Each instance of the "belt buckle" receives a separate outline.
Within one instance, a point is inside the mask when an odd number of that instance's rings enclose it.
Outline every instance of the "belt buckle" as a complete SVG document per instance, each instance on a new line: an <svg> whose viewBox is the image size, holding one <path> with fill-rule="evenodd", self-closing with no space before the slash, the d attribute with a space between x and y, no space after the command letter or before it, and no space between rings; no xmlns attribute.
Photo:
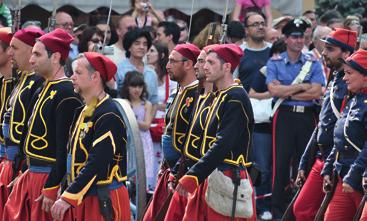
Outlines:
<svg viewBox="0 0 367 221"><path fill-rule="evenodd" d="M293 106L293 112L300 113L304 113L305 109L305 107L303 106Z"/></svg>

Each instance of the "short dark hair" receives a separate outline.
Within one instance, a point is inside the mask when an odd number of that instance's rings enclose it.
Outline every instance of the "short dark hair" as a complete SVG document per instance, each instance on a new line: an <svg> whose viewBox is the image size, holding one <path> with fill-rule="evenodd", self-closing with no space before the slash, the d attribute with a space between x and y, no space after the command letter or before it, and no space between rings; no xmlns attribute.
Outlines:
<svg viewBox="0 0 367 221"><path fill-rule="evenodd" d="M327 24L330 20L335 19L343 20L343 16L340 13L340 12L334 9L330 10L329 10L322 14L320 18L320 22L322 23L326 23Z"/></svg>
<svg viewBox="0 0 367 221"><path fill-rule="evenodd" d="M267 20L265 15L261 12L251 12L253 13L249 13L244 19L244 22L243 23L245 27L248 27L248 24L247 24L250 17L254 15L259 15L264 19L265 23L266 21Z"/></svg>
<svg viewBox="0 0 367 221"><path fill-rule="evenodd" d="M227 36L233 38L237 39L241 39L245 37L244 25L239 21L230 21L228 24Z"/></svg>
<svg viewBox="0 0 367 221"><path fill-rule="evenodd" d="M97 27L89 27L85 29L81 35L81 37L78 45L78 49L79 53L86 52L88 51L88 42L92 39L94 34L95 34L99 35L103 40L104 36L104 33L96 28Z"/></svg>
<svg viewBox="0 0 367 221"><path fill-rule="evenodd" d="M173 22L163 21L158 24L158 28L161 27L165 28L164 29L165 36L172 35L172 40L174 44L178 44L180 36L180 28L177 24Z"/></svg>
<svg viewBox="0 0 367 221"><path fill-rule="evenodd" d="M151 46L152 44L152 39L150 33L144 29L139 28L135 28L133 29L128 31L125 35L123 41L123 46L126 52L126 57L128 58L130 57L130 53L129 50L133 43L138 39L142 37L146 38L147 39L148 47L147 46L148 50Z"/></svg>
<svg viewBox="0 0 367 221"><path fill-rule="evenodd" d="M315 14L315 10L307 10L301 15L304 16L308 14Z"/></svg>
<svg viewBox="0 0 367 221"><path fill-rule="evenodd" d="M57 52L54 52L45 45L45 49L47 53L49 59L51 57L52 55L53 54ZM59 63L62 67L63 66L66 64L66 59L62 59L60 56L60 60ZM61 55L61 54L59 51L60 55Z"/></svg>
<svg viewBox="0 0 367 221"><path fill-rule="evenodd" d="M9 27L9 25L5 16L4 15L0 15L0 24L4 26L5 27Z"/></svg>

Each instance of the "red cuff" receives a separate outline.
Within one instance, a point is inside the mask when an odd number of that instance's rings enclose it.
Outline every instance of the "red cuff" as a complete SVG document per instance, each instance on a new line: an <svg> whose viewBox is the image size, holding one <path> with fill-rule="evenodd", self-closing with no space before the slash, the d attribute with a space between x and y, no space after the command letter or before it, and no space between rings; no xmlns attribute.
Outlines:
<svg viewBox="0 0 367 221"><path fill-rule="evenodd" d="M176 177L171 173L170 173L168 178L168 182L176 182Z"/></svg>
<svg viewBox="0 0 367 221"><path fill-rule="evenodd" d="M198 178L196 176L188 175L184 175L179 181L180 185L190 193L192 194L196 190L199 185Z"/></svg>
<svg viewBox="0 0 367 221"><path fill-rule="evenodd" d="M68 203L73 207L77 207L78 205L78 200L74 200L66 197L62 195L60 198Z"/></svg>
<svg viewBox="0 0 367 221"><path fill-rule="evenodd" d="M53 200L56 200L57 198L58 191L60 186L56 186L54 187L48 188L44 188L42 191L42 193L44 196Z"/></svg>

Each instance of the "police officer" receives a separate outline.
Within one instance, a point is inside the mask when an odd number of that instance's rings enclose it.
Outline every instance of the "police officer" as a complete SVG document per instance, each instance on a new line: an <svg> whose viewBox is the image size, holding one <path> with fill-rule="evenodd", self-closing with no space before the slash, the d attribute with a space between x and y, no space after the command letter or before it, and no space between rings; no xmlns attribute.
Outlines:
<svg viewBox="0 0 367 221"><path fill-rule="evenodd" d="M286 51L278 57L270 59L267 64L267 76L266 81L270 94L274 97L273 138L273 190L272 201L273 215L274 219L278 219L282 217L287 205L286 192L287 186L290 181L290 164L297 168L300 157L315 126L315 113L313 99L319 99L321 95L321 88L325 81L322 69L320 62L316 61L312 56L302 53L305 39L304 35L307 25L304 20L297 18L288 22L281 31L285 34Z"/></svg>
<svg viewBox="0 0 367 221"><path fill-rule="evenodd" d="M344 66L345 77L342 79L346 81L347 89L354 95L348 101L339 118L336 123L334 130L334 146L325 163L323 170L321 174L324 178L324 185L332 185L330 176L334 167L338 175L338 182L332 199L330 202L326 211L324 220L331 221L353 220L355 214L362 197L362 175L367 165L366 160L367 123L367 55L367 51L363 50L359 50L346 59Z"/></svg>
<svg viewBox="0 0 367 221"><path fill-rule="evenodd" d="M323 180L320 174L324 165L324 161L329 154L333 146L333 130L335 123L340 116L340 110L345 96L347 96L347 86L343 79L344 75L343 66L340 59L345 59L352 54L356 45L357 36L356 32L344 29L336 29L326 38L323 53L324 59L329 68L333 70L332 78L329 83L323 101L318 123L316 140L319 152L313 151L317 147L313 146L308 146L303 155L300 163L297 181L305 181L305 176L306 170L309 174L306 181L294 204L294 214L297 220L314 220L316 214L320 206L323 199L322 182ZM306 168L315 161L310 171Z"/></svg>

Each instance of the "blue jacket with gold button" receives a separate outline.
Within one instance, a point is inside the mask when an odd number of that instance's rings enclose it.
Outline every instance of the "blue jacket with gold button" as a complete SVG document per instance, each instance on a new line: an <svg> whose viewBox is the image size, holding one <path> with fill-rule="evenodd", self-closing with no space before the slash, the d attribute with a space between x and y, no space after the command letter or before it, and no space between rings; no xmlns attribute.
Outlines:
<svg viewBox="0 0 367 221"><path fill-rule="evenodd" d="M247 159L252 140L252 134L254 123L252 108L247 94L241 85L234 85L226 89L216 92L216 96L211 107L207 117L207 121L204 130L201 147L201 157L199 161L189 169L185 176L180 179L180 184L187 190L192 193L216 168L224 168L232 166L238 166L242 167L247 166Z"/></svg>
<svg viewBox="0 0 367 221"><path fill-rule="evenodd" d="M127 154L126 145L127 141L126 128L125 124L121 115L112 99L108 95L96 105L94 112L89 111L87 105L79 109L75 114L74 121L70 130L70 134L68 146L68 186L61 197L72 205L77 206L82 202L83 198L91 189L95 189L96 185L103 185L110 184L114 181L118 182L122 182L126 180L127 166Z"/></svg>
<svg viewBox="0 0 367 221"><path fill-rule="evenodd" d="M13 90L8 101L7 106L7 113L10 117L9 124L9 134L11 143L7 143L7 145L19 145L22 138L23 130L25 126L27 118L28 118L27 113L29 108L33 108L31 106L32 97L36 92L42 85L44 80L33 72L30 73L26 72L19 72L19 79L16 86Z"/></svg>
<svg viewBox="0 0 367 221"><path fill-rule="evenodd" d="M345 81L343 81L344 72L340 71L333 74L333 78L330 82L324 96L321 111L319 115L319 119L318 128L316 139L317 139L317 144L321 145L323 149L323 153L320 152L316 153L320 156L323 154L322 158L326 159L330 153L334 143L333 138L334 127L337 120L340 116L340 112L344 97L348 94L347 86ZM311 146L309 146L304 152L301 159L299 167L300 170L306 170L307 164L310 156Z"/></svg>
<svg viewBox="0 0 367 221"><path fill-rule="evenodd" d="M336 123L334 130L334 146L325 163L324 168L321 174L323 175L331 175L333 167L334 167L342 179L356 190L362 191L361 182L362 174L367 164L365 163L366 159L360 152L362 151L366 151L367 131L367 93L357 93L348 102L342 113L341 118Z"/></svg>
<svg viewBox="0 0 367 221"><path fill-rule="evenodd" d="M75 109L82 105L81 99L74 91L71 80L65 78L59 80L49 81L45 81L44 85L36 93L31 103L35 103L33 109L29 111L28 115L30 115L27 125L24 130L24 135L21 142L22 146L31 166L50 166L51 170L44 186L43 194L49 198L56 199L58 190L62 179L66 172L67 143L69 130Z"/></svg>

